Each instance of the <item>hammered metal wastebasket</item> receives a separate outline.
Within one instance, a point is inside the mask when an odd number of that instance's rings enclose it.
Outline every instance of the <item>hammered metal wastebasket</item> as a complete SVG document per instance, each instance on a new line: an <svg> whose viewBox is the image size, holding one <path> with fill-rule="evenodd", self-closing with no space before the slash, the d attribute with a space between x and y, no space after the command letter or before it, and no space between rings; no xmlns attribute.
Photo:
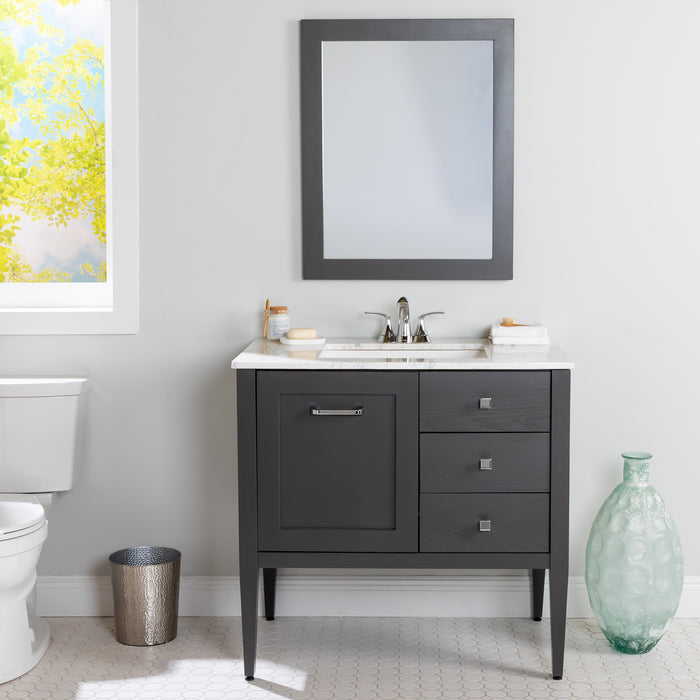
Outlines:
<svg viewBox="0 0 700 700"><path fill-rule="evenodd" d="M117 640L124 645L145 646L163 644L175 638L177 633L180 568L181 553L175 549L159 546L139 546L116 551L109 557L111 570L114 604L115 632Z"/></svg>

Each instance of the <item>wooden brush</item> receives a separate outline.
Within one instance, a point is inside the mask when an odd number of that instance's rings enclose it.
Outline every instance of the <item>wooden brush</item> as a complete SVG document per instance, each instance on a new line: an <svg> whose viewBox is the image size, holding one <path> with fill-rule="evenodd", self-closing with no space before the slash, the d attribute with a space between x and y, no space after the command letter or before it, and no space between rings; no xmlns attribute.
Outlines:
<svg viewBox="0 0 700 700"><path fill-rule="evenodd" d="M266 301L265 312L265 316L263 332L262 337L265 338L266 336L267 327L269 315L270 305L270 301L268 298Z"/></svg>
<svg viewBox="0 0 700 700"><path fill-rule="evenodd" d="M507 317L503 317L502 320L501 326L506 327L511 327L528 326L532 324L517 324L515 323L513 318Z"/></svg>

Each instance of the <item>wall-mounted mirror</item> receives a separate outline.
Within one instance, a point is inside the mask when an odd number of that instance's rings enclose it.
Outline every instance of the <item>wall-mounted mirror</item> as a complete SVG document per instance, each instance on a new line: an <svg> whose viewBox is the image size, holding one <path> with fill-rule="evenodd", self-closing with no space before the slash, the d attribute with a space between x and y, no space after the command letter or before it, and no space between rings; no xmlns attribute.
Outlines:
<svg viewBox="0 0 700 700"><path fill-rule="evenodd" d="M422 19L418 20L301 20L302 187L303 191L303 272L306 279L512 279L513 123L513 19Z"/></svg>

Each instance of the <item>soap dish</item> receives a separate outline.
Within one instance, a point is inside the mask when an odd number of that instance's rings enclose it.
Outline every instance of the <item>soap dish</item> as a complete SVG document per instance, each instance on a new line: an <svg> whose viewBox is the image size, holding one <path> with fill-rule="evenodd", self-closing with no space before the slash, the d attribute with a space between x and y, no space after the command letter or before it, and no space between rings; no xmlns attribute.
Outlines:
<svg viewBox="0 0 700 700"><path fill-rule="evenodd" d="M279 340L281 344L293 346L300 346L313 347L325 345L326 338L305 339L290 339L285 336L281 336Z"/></svg>

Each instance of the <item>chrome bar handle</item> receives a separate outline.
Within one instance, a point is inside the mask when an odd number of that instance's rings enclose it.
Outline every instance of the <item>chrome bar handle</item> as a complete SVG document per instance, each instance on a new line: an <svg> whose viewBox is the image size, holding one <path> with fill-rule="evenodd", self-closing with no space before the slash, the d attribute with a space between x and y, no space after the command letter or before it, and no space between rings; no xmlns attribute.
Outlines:
<svg viewBox="0 0 700 700"><path fill-rule="evenodd" d="M358 416L363 415L364 409L363 407L352 409L320 409L315 407L311 407L311 414L317 416Z"/></svg>

